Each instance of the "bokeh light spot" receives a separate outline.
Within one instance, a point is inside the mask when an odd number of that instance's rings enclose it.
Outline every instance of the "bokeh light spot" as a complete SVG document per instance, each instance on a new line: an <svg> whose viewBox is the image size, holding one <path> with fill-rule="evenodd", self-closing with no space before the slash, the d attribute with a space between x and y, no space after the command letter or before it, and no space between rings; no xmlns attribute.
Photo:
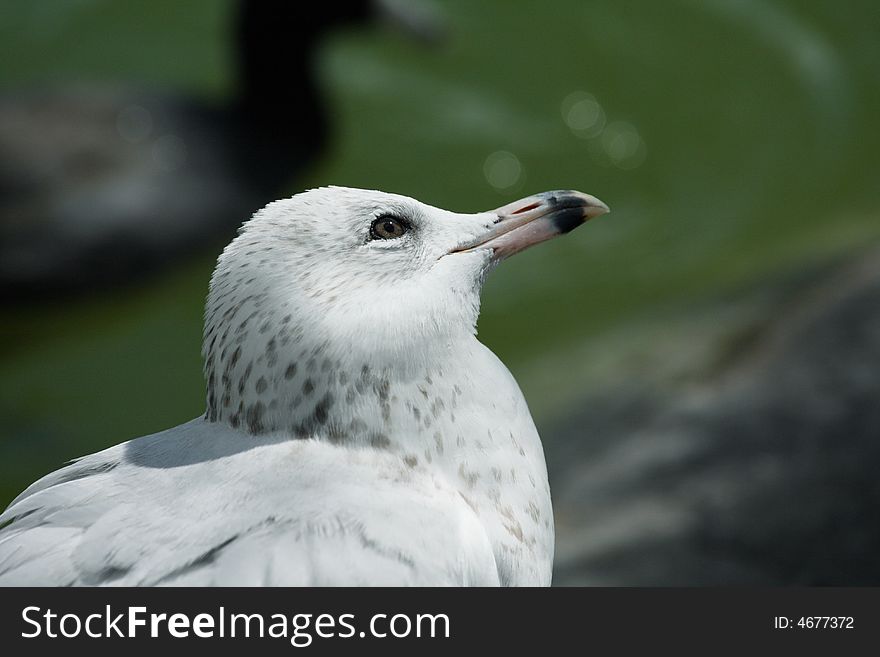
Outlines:
<svg viewBox="0 0 880 657"><path fill-rule="evenodd" d="M498 190L506 190L512 188L519 182L522 175L522 167L518 158L512 153L505 151L497 151L490 154L485 160L483 169L486 180L492 187Z"/></svg>
<svg viewBox="0 0 880 657"><path fill-rule="evenodd" d="M614 165L622 169L634 169L640 166L646 160L646 144L633 124L622 121L616 121L609 124L603 132L601 141L604 150Z"/></svg>
<svg viewBox="0 0 880 657"><path fill-rule="evenodd" d="M598 136L602 131L606 122L606 116L604 110L594 96L586 92L580 91L574 91L563 99L561 106L561 111L564 122L575 135L582 138L590 138Z"/></svg>

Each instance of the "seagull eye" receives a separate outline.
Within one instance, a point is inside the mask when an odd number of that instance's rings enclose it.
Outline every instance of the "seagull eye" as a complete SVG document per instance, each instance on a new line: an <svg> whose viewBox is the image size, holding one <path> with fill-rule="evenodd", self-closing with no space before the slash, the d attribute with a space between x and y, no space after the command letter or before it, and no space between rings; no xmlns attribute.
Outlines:
<svg viewBox="0 0 880 657"><path fill-rule="evenodd" d="M402 220L389 215L385 215L373 221L370 227L370 235L372 239L379 239L383 240L394 239L402 237L410 228L409 224Z"/></svg>

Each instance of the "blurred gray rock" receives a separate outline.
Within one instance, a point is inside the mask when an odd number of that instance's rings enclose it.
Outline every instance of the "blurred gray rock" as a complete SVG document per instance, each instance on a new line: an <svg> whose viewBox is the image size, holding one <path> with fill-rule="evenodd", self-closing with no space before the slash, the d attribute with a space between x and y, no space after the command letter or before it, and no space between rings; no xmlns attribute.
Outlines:
<svg viewBox="0 0 880 657"><path fill-rule="evenodd" d="M765 285L733 303L724 302L678 325L678 340L654 339L649 328L635 347L647 354L638 367L627 366L621 355L621 374L600 392L590 393L568 419L544 433L557 517L556 585L880 585L880 253L874 252L840 265L801 275L798 280Z"/></svg>

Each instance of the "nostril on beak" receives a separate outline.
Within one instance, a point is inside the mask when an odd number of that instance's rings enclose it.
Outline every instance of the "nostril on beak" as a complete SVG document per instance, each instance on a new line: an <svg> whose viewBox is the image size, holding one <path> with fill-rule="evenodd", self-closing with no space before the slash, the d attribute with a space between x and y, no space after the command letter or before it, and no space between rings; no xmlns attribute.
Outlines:
<svg viewBox="0 0 880 657"><path fill-rule="evenodd" d="M504 219L518 215L523 214L540 207L542 204L542 200L536 200L512 211L506 212L501 212L492 223L497 224L503 221Z"/></svg>
<svg viewBox="0 0 880 657"><path fill-rule="evenodd" d="M536 201L521 208L514 211L512 214L515 215L530 211L540 206L542 204Z"/></svg>

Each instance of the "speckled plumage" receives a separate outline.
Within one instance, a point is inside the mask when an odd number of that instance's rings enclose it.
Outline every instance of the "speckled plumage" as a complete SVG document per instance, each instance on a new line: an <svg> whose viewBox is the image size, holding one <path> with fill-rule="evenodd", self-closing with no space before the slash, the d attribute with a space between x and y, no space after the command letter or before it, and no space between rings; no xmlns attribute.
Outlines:
<svg viewBox="0 0 880 657"><path fill-rule="evenodd" d="M0 517L0 584L390 585L549 585L554 541L550 494L541 443L519 388L503 364L475 338L481 284L499 248L457 248L494 229L501 213L455 214L392 194L332 187L313 190L267 206L246 223L218 260L206 306L204 344L207 409L204 416L164 432L132 440L79 460L31 485ZM410 231L398 240L370 240L370 222L388 213L405 218ZM534 202L512 215L533 210Z"/></svg>

